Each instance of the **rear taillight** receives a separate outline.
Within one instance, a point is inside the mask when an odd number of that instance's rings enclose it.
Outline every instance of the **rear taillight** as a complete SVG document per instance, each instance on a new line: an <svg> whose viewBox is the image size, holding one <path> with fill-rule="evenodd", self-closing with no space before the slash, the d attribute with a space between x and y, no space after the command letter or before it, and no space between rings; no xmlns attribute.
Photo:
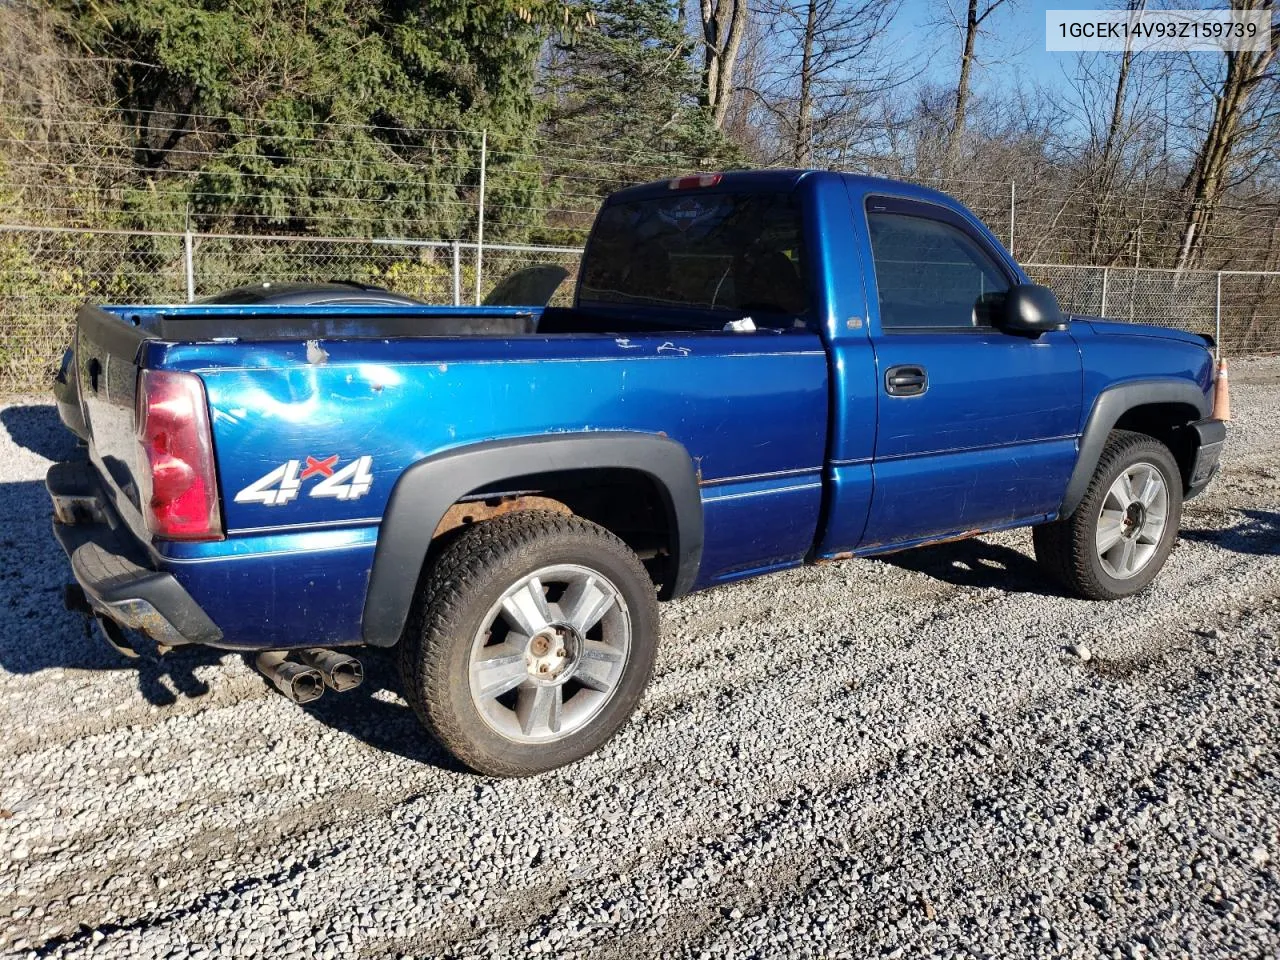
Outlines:
<svg viewBox="0 0 1280 960"><path fill-rule="evenodd" d="M137 433L142 455L140 475L141 508L149 531L158 538L187 540L222 539L222 530L210 424L203 382L196 374L154 370L141 370L138 383Z"/></svg>

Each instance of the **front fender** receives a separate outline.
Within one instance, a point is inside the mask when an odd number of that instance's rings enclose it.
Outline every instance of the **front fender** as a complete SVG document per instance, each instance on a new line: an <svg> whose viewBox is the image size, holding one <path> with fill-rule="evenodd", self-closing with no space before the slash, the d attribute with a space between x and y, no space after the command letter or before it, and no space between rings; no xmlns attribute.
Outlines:
<svg viewBox="0 0 1280 960"><path fill-rule="evenodd" d="M510 481L547 474L596 469L627 469L647 475L662 493L667 513L670 552L676 563L675 581L664 588L664 600L685 594L696 580L703 547L703 520L697 477L692 460L683 445L664 436L640 433L602 431L487 441L427 457L406 469L394 486L380 528L363 616L363 638L369 645L387 647L397 643L405 626L433 535L446 510L473 491Z"/></svg>
<svg viewBox="0 0 1280 960"><path fill-rule="evenodd" d="M1188 422L1209 417L1213 404L1197 383L1169 378L1120 383L1103 390L1095 401L1081 438L1078 457L1058 515L1065 518L1074 511L1083 498L1099 461L1108 436L1125 413L1137 407L1155 404L1176 404L1188 406L1198 412L1198 417L1188 418Z"/></svg>

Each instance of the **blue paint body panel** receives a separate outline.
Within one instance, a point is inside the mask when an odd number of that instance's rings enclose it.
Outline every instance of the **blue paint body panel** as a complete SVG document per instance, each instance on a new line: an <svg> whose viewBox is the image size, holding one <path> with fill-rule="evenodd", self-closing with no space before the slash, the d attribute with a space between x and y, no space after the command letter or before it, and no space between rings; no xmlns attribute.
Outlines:
<svg viewBox="0 0 1280 960"><path fill-rule="evenodd" d="M125 523L220 627L228 646L266 648L360 643L362 613L388 498L405 470L429 456L487 441L598 431L662 434L682 444L697 466L705 538L694 588L708 587L823 557L875 553L969 532L1040 522L1055 517L1077 458L1082 431L1099 393L1120 382L1168 377L1212 389L1212 360L1202 340L1174 331L1082 320L1034 340L992 330L897 333L882 330L865 208L869 196L892 196L938 205L960 217L995 251L1016 283L1027 278L990 232L956 202L934 191L871 178L813 172L766 171L726 175L710 192L793 191L803 210L812 322L806 330L742 332L587 333L441 337L425 333L432 322L456 316L536 316L537 310L334 305L302 307L111 306L123 327L181 329L183 321L225 320L226 336L200 340L143 338L135 355L108 357L105 389L82 397L93 458ZM134 378L141 367L198 373L207 390L226 538L199 544L148 540L136 500L138 457L133 431ZM289 460L340 470L368 457L368 491L353 499L315 496L324 470L301 479L295 497L274 506L238 495ZM330 334L318 341L237 338L236 319L273 316L325 318ZM918 397L887 396L884 371L902 363L927 367L930 388ZM403 325L421 317L425 335L379 337L379 323L390 316ZM664 196L664 183L624 190L609 202ZM110 352L106 345L85 343L77 356Z"/></svg>
<svg viewBox="0 0 1280 960"><path fill-rule="evenodd" d="M821 468L813 469L785 477L716 484L703 488L703 504L707 538L697 588L738 579L759 568L775 569L802 562L811 549L818 522L823 485Z"/></svg>
<svg viewBox="0 0 1280 960"><path fill-rule="evenodd" d="M254 635L264 647L316 643L319 632L330 645L357 642L377 528L393 486L405 469L427 455L487 440L533 436L550 432L631 431L668 434L696 458L703 480L706 541L698 587L730 579L746 565L800 563L810 550L822 498L821 474L826 440L827 364L820 337L800 331L735 336L728 343L721 334L594 336L325 341L326 363L311 365L301 344L149 344L143 364L199 373L209 397L228 539L199 546L206 555L234 551L243 543L273 556L258 563L241 553L225 572L214 565L174 562L192 551L192 544L156 543L160 561L206 609L237 611L217 621L228 636ZM362 456L372 456L372 485L367 495L347 502L308 497L318 478L303 480L300 496L281 506L235 503L233 495L287 460L336 456L340 466ZM361 545L335 550L327 541L347 529L369 532ZM257 577L269 586L270 602L243 606ZM294 530L291 557L266 532Z"/></svg>
<svg viewBox="0 0 1280 960"><path fill-rule="evenodd" d="M1103 390L1120 383L1157 378L1192 382L1207 395L1213 390L1214 367L1213 359L1201 338L1183 331L1154 326L1111 322L1090 319L1073 322L1071 332L1080 347L1083 359L1085 406L1083 415L1086 420L1093 401Z"/></svg>
<svg viewBox="0 0 1280 960"><path fill-rule="evenodd" d="M349 645L360 643L362 610L372 564L378 528L373 525L359 528L312 531L278 535L233 536L216 544L217 550L192 550L193 544L165 544L160 567L172 573L202 609L214 614L229 646L272 648Z"/></svg>

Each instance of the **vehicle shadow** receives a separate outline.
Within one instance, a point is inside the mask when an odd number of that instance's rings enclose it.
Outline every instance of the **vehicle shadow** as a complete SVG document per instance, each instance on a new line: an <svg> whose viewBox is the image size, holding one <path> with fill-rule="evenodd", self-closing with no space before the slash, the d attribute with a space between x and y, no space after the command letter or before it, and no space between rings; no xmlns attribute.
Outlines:
<svg viewBox="0 0 1280 960"><path fill-rule="evenodd" d="M134 670L140 693L151 705L169 706L182 697L199 697L208 692L208 685L193 673L197 667L220 662L220 652L201 648L176 651L162 659L144 647L144 656L131 660L114 651L99 635L86 617L63 609L62 587L73 580L66 557L51 531L52 515L43 481L0 483L0 669L12 674L33 674L53 668L112 671Z"/></svg>
<svg viewBox="0 0 1280 960"><path fill-rule="evenodd" d="M448 772L467 773L468 769L454 758L419 722L413 710L403 701L394 650L361 648L349 651L360 660L364 668L364 680L359 688L340 693L327 689L321 698L300 708L333 729L356 738L377 750L391 753L412 761L437 767ZM274 687L263 677L264 684L277 696ZM252 666L252 656L245 659Z"/></svg>
<svg viewBox="0 0 1280 960"><path fill-rule="evenodd" d="M920 573L957 586L977 588L997 588L1010 592L1057 597L1067 596L1031 558L1012 548L987 542L977 537L965 540L915 548L875 558L903 569Z"/></svg>
<svg viewBox="0 0 1280 960"><path fill-rule="evenodd" d="M40 456L53 461L69 459L76 453L78 442L62 423L53 405L20 405L0 408L0 423L14 443Z"/></svg>
<svg viewBox="0 0 1280 960"><path fill-rule="evenodd" d="M161 708L209 694L209 684L196 673L198 668L220 665L239 654L205 647L178 648L160 657L146 639L130 634L144 655L132 660L113 650L84 616L64 610L61 587L72 579L67 559L52 533L52 517L47 493L41 480L0 484L0 670L15 675L34 675L46 670L133 671L140 695L150 704ZM378 749L455 772L465 770L422 728L412 710L401 700L393 655L386 650L353 650L365 666L366 682L355 690L339 694L331 691L304 709L330 727L353 736ZM272 696L280 696L265 678L261 680ZM244 656L252 670L253 657Z"/></svg>
<svg viewBox="0 0 1280 960"><path fill-rule="evenodd" d="M1245 509L1231 511L1243 518L1243 522L1237 522L1219 529L1203 530L1183 530L1180 535L1184 540L1215 545L1227 550L1249 555L1271 555L1280 554L1280 512Z"/></svg>

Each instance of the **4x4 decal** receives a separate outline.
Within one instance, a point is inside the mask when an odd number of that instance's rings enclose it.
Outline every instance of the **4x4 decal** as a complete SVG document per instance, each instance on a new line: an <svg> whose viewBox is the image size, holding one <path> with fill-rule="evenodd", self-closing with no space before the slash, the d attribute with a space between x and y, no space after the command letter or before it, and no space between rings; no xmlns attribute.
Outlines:
<svg viewBox="0 0 1280 960"><path fill-rule="evenodd" d="M341 468L336 468L341 459L338 454L321 458L307 456L304 462L292 459L275 468L238 492L234 499L236 503L256 503L268 506L282 506L292 501L299 495L303 482L314 477L323 478L308 491L309 497L327 497L346 501L360 498L369 492L373 481L371 470L373 456L361 456Z"/></svg>

